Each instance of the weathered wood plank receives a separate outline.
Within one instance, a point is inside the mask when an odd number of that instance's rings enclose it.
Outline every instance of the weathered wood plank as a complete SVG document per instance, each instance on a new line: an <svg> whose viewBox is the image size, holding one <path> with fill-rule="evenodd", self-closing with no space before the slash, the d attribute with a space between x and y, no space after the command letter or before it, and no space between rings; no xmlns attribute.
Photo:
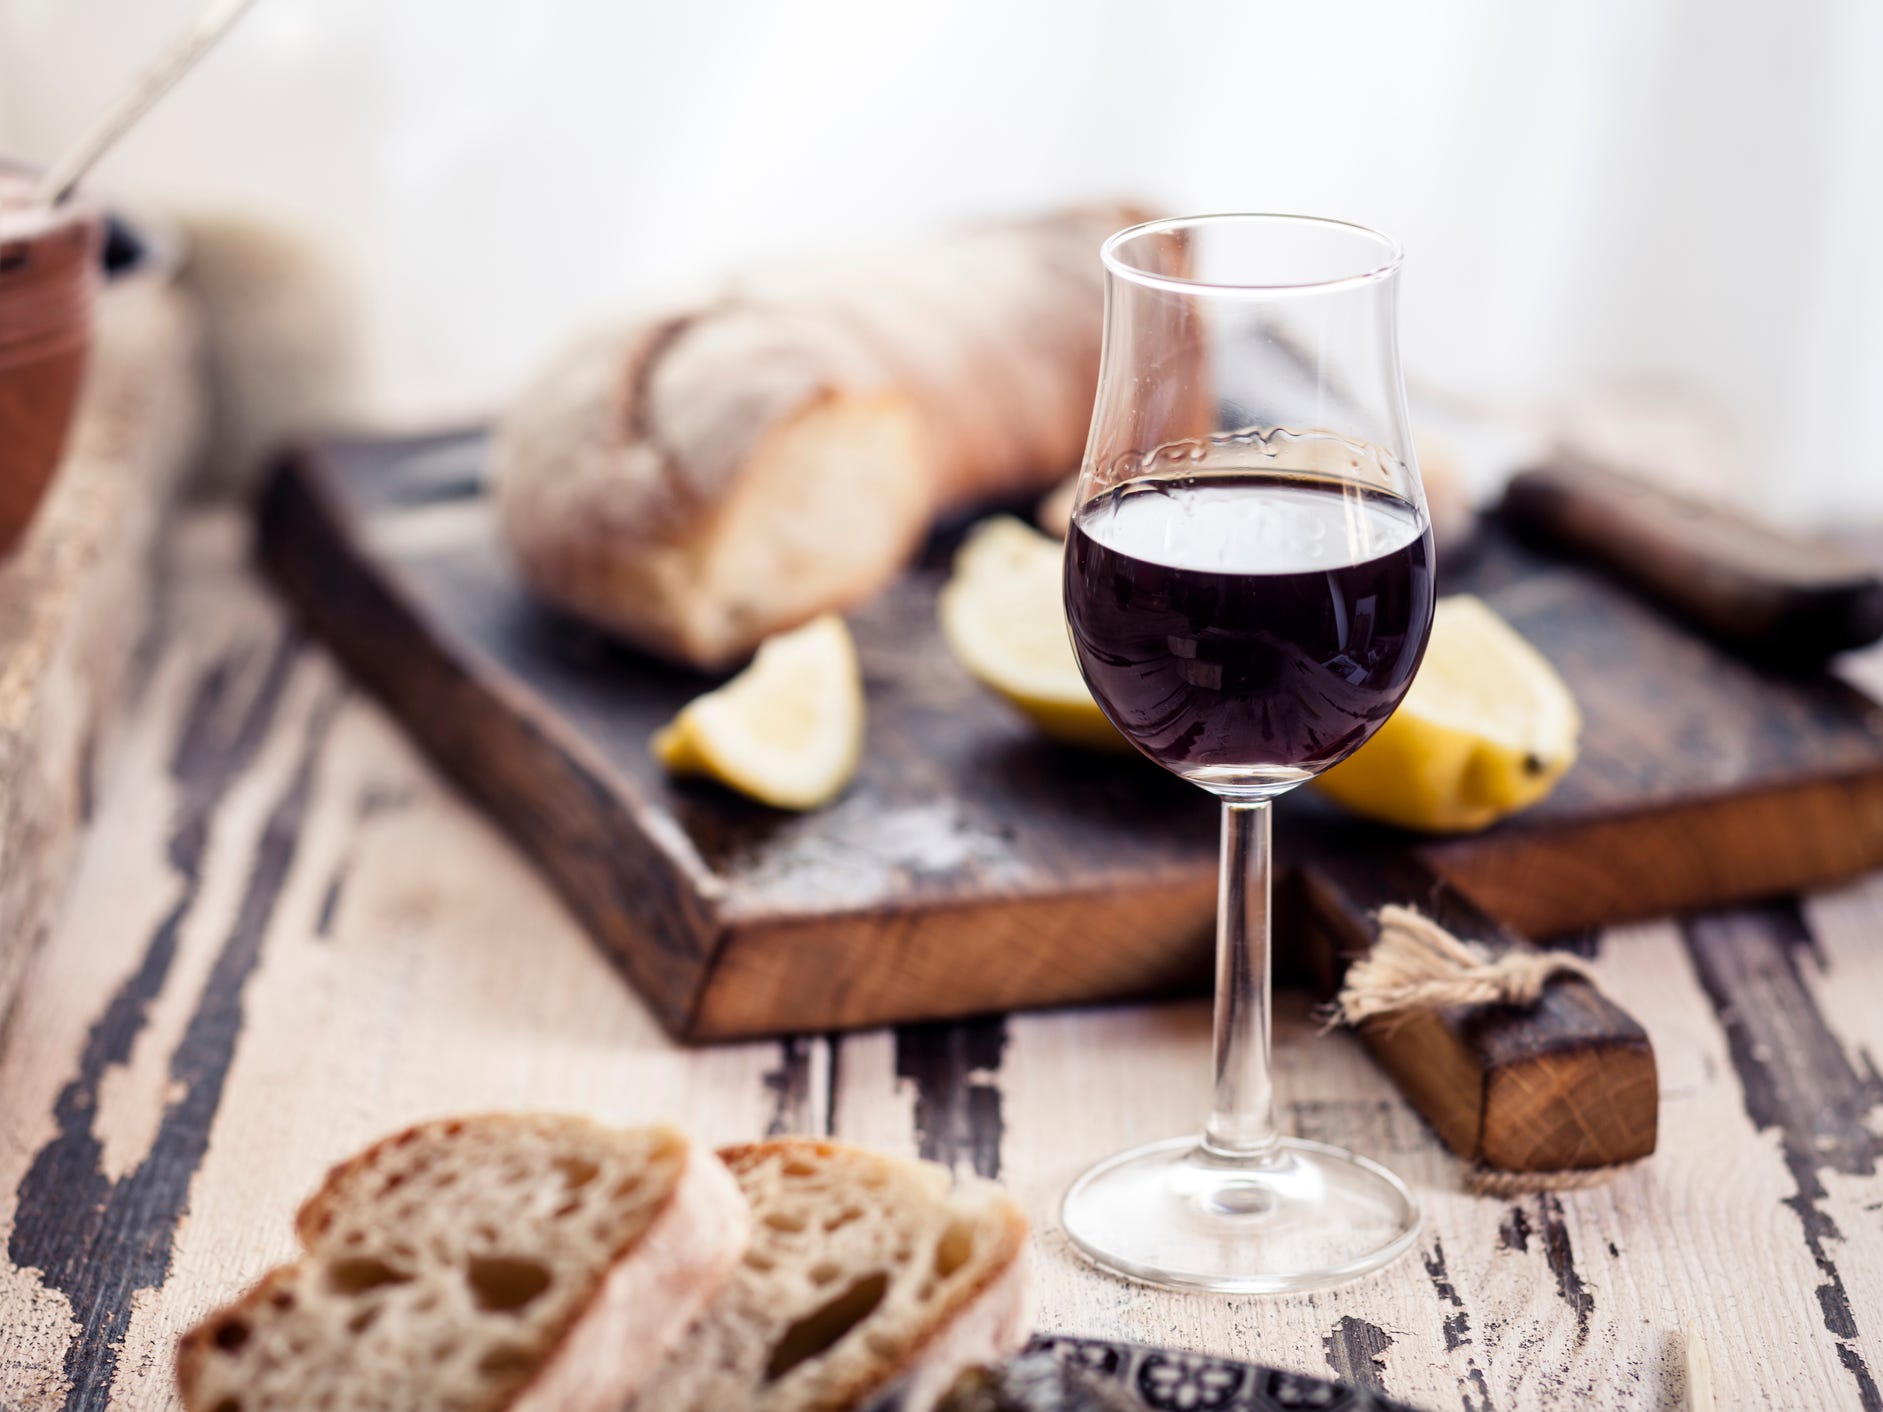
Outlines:
<svg viewBox="0 0 1883 1412"><path fill-rule="evenodd" d="M1609 1317L1637 1340L1643 1375L1655 1378L1673 1406L1684 1374L1684 1327L1698 1327L1711 1356L1723 1406L1839 1406L1849 1401L1833 1345L1810 1317L1815 1267L1781 1205L1790 1183L1780 1154L1749 1123L1724 1031L1707 998L1680 929L1664 923L1612 938L1601 953L1604 983L1655 1034L1662 1061L1662 1145L1610 1206L1567 1196L1560 1199L1578 1250L1587 1254L1597 1333ZM1506 1208L1505 1238L1536 1244L1546 1228L1535 1203Z"/></svg>
<svg viewBox="0 0 1883 1412"><path fill-rule="evenodd" d="M1726 1403L1784 1408L1859 1404L1838 1340L1817 1317L1820 1271L1784 1202L1795 1188L1778 1147L1749 1122L1725 1037L1676 927L1634 927L1601 949L1602 984L1654 1034L1662 1057L1663 1143L1656 1155L1606 1188L1499 1203L1461 1193L1457 1166L1398 1098L1382 1087L1344 1036L1317 1037L1305 1006L1285 996L1276 1035L1282 1112L1294 1130L1356 1144L1414 1180L1428 1218L1418 1257L1364 1284L1298 1301L1227 1301L1152 1293L1091 1272L1050 1231L1042 1236L1044 1307L1050 1328L1108 1331L1351 1375L1372 1368L1389 1393L1423 1405L1474 1409L1553 1406L1573 1397L1601 1407L1680 1407L1687 1324L1703 1331ZM1004 1174L1042 1215L1086 1162L1129 1144L1184 1130L1202 1109L1208 1016L1201 1006L1014 1017L1002 1081L1006 1121ZM1852 1248L1842 1263L1861 1270L1866 1292L1883 1274L1873 1210L1867 1256ZM1850 1186L1883 1211L1883 1183L1858 1177ZM1883 1026L1874 1012L1850 1017L1872 1046Z"/></svg>
<svg viewBox="0 0 1883 1412"><path fill-rule="evenodd" d="M91 364L59 474L27 538L0 563L0 861L0 1017L56 906L92 801L98 757L118 712L120 692L151 602L152 548L175 487L199 437L205 404L196 363L198 332L196 313L159 272L147 271L109 285L98 305L99 322Z"/></svg>
<svg viewBox="0 0 1883 1412"><path fill-rule="evenodd" d="M1415 1257L1363 1284L1295 1300L1225 1300L1160 1294L1094 1273L1051 1226L1057 1196L1085 1163L1131 1143L1190 1128L1206 1099L1208 1009L1196 1003L1092 1009L688 1050L674 1046L528 866L313 649L295 643L241 564L240 526L215 516L188 525L155 669L111 768L68 901L0 1040L0 1407L167 1408L174 1335L290 1248L289 1214L329 1163L391 1127L440 1112L510 1104L576 1109L620 1120L676 1116L710 1142L784 1130L824 1131L1004 1179L1036 1220L1044 1328L1142 1338L1354 1378L1431 1409L1678 1408L1688 1325L1705 1339L1724 1406L1858 1407L1883 1360L1883 1179L1874 1170L1876 1054L1883 1053L1883 877L1806 903L1804 928L1744 912L1712 923L1635 927L1598 947L1602 986L1655 1037L1662 1102L1660 1151L1607 1188L1506 1202L1464 1196L1458 1165L1348 1036L1319 1036L1309 996L1281 994L1276 1069L1287 1126L1381 1156L1414 1182L1429 1218ZM1821 1114L1807 1100L1820 1089L1838 1100Z"/></svg>
<svg viewBox="0 0 1883 1412"><path fill-rule="evenodd" d="M778 1045L732 1046L694 1057L676 1051L525 864L418 761L375 709L349 694L331 664L284 637L282 616L239 570L241 527L224 520L182 546L177 632L116 766L56 937L31 968L0 1049L7 1141L0 1145L0 1406L169 1406L170 1347L181 1328L289 1250L291 1209L329 1163L391 1126L443 1111L500 1106L566 1107L623 1120L681 1116L706 1141L727 1141L764 1131L776 1108L764 1076L777 1065Z"/></svg>
<svg viewBox="0 0 1883 1412"><path fill-rule="evenodd" d="M1411 1259L1360 1285L1289 1299L1232 1299L1156 1292L1092 1271L1049 1222L1064 1187L1089 1163L1127 1145L1195 1130L1207 1102L1208 1007L1188 1004L1014 1017L1001 1075L1006 1125L1002 1174L1040 1221L1042 1326L1064 1331L1100 1329L1130 1338L1252 1357L1304 1370L1364 1376L1417 1405L1446 1406L1457 1401L1452 1377L1434 1351L1443 1347L1443 1319L1423 1263ZM1359 1042L1346 1035L1321 1036L1308 997L1283 994L1276 1015L1278 1118L1286 1128L1306 1136L1345 1142L1382 1159L1415 1183L1422 1199L1456 1181L1456 1163L1369 1063ZM1455 1238L1441 1231L1447 1250Z"/></svg>
<svg viewBox="0 0 1883 1412"><path fill-rule="evenodd" d="M1819 1217L1830 1224L1823 1241L1838 1243L1837 1268L1858 1325L1854 1350L1839 1353L1856 1382L1859 1362L1873 1383L1883 1380L1883 1244L1883 1199L1877 1171L1883 1148L1883 1079L1879 1078L1883 1041L1877 1016L1878 998L1883 992L1883 879L1806 900L1803 913L1815 945L1800 970L1819 1016L1848 1059L1849 1071L1856 1080L1858 1134L1849 1128L1834 1161L1821 1165L1816 1176L1825 1194L1816 1201Z"/></svg>
<svg viewBox="0 0 1883 1412"><path fill-rule="evenodd" d="M1832 1031L1804 974L1808 968L1827 973L1832 965L1795 907L1787 905L1752 912L1694 919L1684 930L1696 970L1726 1029L1732 1063L1740 1081L1747 1113L1758 1130L1775 1133L1794 1191L1783 1203L1794 1213L1820 1278L1815 1293L1825 1329L1837 1339L1837 1356L1851 1377L1851 1391L1865 1410L1883 1408L1883 1391L1863 1345L1864 1325L1883 1321L1883 1302L1854 1300L1842 1266L1870 1213L1849 1211L1841 1222L1831 1209L1830 1176L1876 1178L1883 1142L1876 1120L1883 1115L1883 1081L1868 1050L1849 1051ZM1876 993L1883 966L1871 966L1868 977L1841 975L1837 981Z"/></svg>
<svg viewBox="0 0 1883 1412"><path fill-rule="evenodd" d="M913 1127L920 1157L989 1178L999 1177L1004 1120L998 1073L1007 1041L1006 1022L999 1017L963 1022L938 1022L900 1027L895 1034L896 1076L914 1087Z"/></svg>
<svg viewBox="0 0 1883 1412"><path fill-rule="evenodd" d="M44 951L32 969L8 1032L0 1086L30 1129L6 1155L9 1266L34 1269L37 1301L60 1310L70 1331L46 1345L21 1349L36 1385L71 1384L74 1406L101 1405L109 1389L133 1295L163 1279L169 1243L197 1153L176 1151L178 1140L201 1139L200 1113L167 1122L193 1095L175 1069L198 1006L174 998L204 994L215 957L231 943L239 963L254 928L239 930L230 887L206 888L212 816L223 810L260 837L249 774L266 744L276 757L287 742L271 734L299 650L283 639L278 618L264 612L252 632L218 642L192 663L170 662L117 772L142 775L144 807L128 832L109 808L85 848L69 908L93 916L82 944L62 944ZM138 1047L145 1035L162 1036L161 1051ZM196 1097L214 1102L219 1074Z"/></svg>

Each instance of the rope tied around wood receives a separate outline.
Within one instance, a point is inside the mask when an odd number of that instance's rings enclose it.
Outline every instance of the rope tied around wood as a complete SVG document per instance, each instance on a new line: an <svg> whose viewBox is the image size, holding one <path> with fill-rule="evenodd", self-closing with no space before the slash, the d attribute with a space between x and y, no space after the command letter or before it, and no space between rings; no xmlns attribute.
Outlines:
<svg viewBox="0 0 1883 1412"><path fill-rule="evenodd" d="M1550 981L1566 974L1596 984L1593 965L1571 952L1513 949L1495 957L1479 945L1465 941L1414 908L1389 904L1378 912L1379 936L1370 953L1351 964L1328 1025L1402 1020L1417 1012L1472 1005L1534 1005ZM1510 1171L1477 1164L1465 1176L1465 1187L1474 1195L1506 1198L1552 1191L1579 1190L1604 1184L1634 1164L1627 1163L1556 1171Z"/></svg>
<svg viewBox="0 0 1883 1412"><path fill-rule="evenodd" d="M1512 950L1493 958L1484 948L1460 938L1413 908L1389 904L1378 913L1379 937L1371 951L1351 965L1334 1005L1333 1023L1357 1025L1370 1020L1456 1006L1498 1004L1529 1006L1540 998L1549 980L1570 974L1595 984L1594 968L1583 958L1568 952Z"/></svg>

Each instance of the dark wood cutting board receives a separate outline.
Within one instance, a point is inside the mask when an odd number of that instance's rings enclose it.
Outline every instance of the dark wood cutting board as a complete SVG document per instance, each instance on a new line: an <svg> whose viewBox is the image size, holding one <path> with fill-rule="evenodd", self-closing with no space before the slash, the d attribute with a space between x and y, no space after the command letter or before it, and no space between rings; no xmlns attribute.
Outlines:
<svg viewBox="0 0 1883 1412"><path fill-rule="evenodd" d="M1204 980L1215 891L1216 819L1213 801L1135 758L1108 759L1044 743L963 674L940 642L932 608L946 553L850 616L865 669L869 743L859 779L840 802L808 817L777 814L704 783L668 780L647 755L649 735L710 681L653 662L532 605L513 581L479 491L482 437L468 433L399 442L335 442L286 458L271 481L261 512L261 554L308 622L402 719L417 740L531 853L676 1034L697 1039L846 1027L1167 992ZM1834 679L1769 676L1689 633L1592 572L1517 548L1491 531L1469 567L1441 587L1480 592L1561 667L1585 711L1583 759L1544 805L1479 837L1427 842L1348 822L1307 794L1283 803L1277 834L1282 858L1386 856L1430 870L1495 920L1533 937L1795 890L1883 865L1883 711Z"/></svg>

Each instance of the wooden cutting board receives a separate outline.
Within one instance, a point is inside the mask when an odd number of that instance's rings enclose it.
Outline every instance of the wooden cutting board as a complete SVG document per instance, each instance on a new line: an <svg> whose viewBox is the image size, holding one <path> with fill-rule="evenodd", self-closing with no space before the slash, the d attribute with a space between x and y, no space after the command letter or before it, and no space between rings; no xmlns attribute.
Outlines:
<svg viewBox="0 0 1883 1412"><path fill-rule="evenodd" d="M532 605L513 582L480 491L482 437L466 433L401 442L334 442L284 460L261 509L261 554L307 621L404 722L417 741L527 849L676 1035L698 1039L847 1027L1168 992L1205 979L1215 893L1216 817L1213 801L1137 759L1108 759L1044 743L966 677L941 644L933 614L946 548L851 618L864 666L871 718L861 776L837 804L807 817L778 814L703 783L667 780L647 755L648 737L709 680L660 665ZM1835 679L1768 676L1671 623L1592 571L1534 556L1490 532L1470 564L1440 587L1481 593L1562 668L1585 711L1584 757L1546 804L1482 836L1429 843L1348 822L1305 793L1282 804L1278 832L1281 860L1386 858L1432 872L1497 922L1534 937L1801 889L1883 865L1883 711Z"/></svg>

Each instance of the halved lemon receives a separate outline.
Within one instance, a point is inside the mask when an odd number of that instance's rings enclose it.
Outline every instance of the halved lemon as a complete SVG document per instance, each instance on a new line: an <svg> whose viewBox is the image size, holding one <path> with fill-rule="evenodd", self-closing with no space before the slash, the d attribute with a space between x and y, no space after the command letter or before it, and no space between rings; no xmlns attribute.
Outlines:
<svg viewBox="0 0 1883 1412"><path fill-rule="evenodd" d="M940 625L950 649L972 676L1008 701L1050 736L1072 744L1115 750L1131 748L1099 710L1080 675L1068 634L1062 583L1063 544L1011 516L997 516L974 526L957 555L952 576L939 598Z"/></svg>
<svg viewBox="0 0 1883 1412"><path fill-rule="evenodd" d="M1567 685L1546 658L1483 601L1469 594L1440 600L1423 665L1398 710L1363 747L1319 778L1320 790L1354 813L1410 829L1431 832L1473 832L1534 804L1547 795L1576 759L1581 716Z"/></svg>
<svg viewBox="0 0 1883 1412"><path fill-rule="evenodd" d="M830 802L850 783L860 761L865 732L865 712L861 674L853 641L842 619L827 614L799 628L765 640L746 669L720 687L689 702L652 740L653 756L671 772L707 776L764 803L783 809L809 810Z"/></svg>

